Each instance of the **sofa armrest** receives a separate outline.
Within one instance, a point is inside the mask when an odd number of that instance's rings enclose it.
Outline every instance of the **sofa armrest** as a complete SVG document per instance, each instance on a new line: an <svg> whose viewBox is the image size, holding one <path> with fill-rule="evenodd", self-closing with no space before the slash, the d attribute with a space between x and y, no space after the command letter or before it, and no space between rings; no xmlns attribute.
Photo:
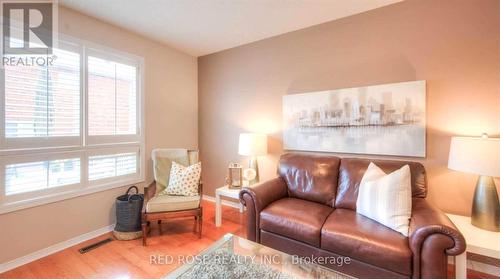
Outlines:
<svg viewBox="0 0 500 279"><path fill-rule="evenodd" d="M447 216L443 212L432 205L425 198L413 198L412 203L413 203L412 216L410 220L409 237L409 244L414 256L414 279L416 275L421 278L434 277L438 274L442 274L446 277L446 268L447 256L453 256L458 255L464 252L466 248L466 243L463 236Z"/></svg>
<svg viewBox="0 0 500 279"><path fill-rule="evenodd" d="M429 203L426 199L418 198L413 198L413 207L412 216L410 220L410 228L409 233L410 247L414 252L419 250L426 238L433 234L442 234L449 237L453 240L453 245L445 250L445 253L450 256L458 255L464 252L466 247L465 239L448 217L441 211Z"/></svg>
<svg viewBox="0 0 500 279"><path fill-rule="evenodd" d="M258 243L260 240L260 236L259 219L260 213L266 206L275 201L288 196L287 186L285 182L281 177L278 177L250 187L245 187L240 191L239 196L241 203L247 207L247 238Z"/></svg>

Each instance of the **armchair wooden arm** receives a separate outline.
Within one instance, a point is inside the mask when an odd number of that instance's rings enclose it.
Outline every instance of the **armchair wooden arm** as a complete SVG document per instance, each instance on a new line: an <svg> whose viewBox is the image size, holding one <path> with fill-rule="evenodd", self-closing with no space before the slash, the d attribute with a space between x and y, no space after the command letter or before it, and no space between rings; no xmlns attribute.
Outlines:
<svg viewBox="0 0 500 279"><path fill-rule="evenodd" d="M200 205L201 207L201 203L203 194L203 182L200 180L198 188L198 193L200 197Z"/></svg>
<svg viewBox="0 0 500 279"><path fill-rule="evenodd" d="M153 181L153 182L149 184L149 186L144 187L144 201L145 203L155 196L156 192L156 181Z"/></svg>

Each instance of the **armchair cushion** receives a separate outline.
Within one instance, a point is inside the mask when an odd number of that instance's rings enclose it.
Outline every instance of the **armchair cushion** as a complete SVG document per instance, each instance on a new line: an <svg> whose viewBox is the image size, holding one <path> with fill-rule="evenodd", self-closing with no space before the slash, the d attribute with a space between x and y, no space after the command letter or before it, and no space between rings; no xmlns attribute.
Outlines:
<svg viewBox="0 0 500 279"><path fill-rule="evenodd" d="M152 198L147 202L146 207L146 213L163 212L177 211L182 210L195 209L199 207L200 203L200 195L194 196L181 196L163 195L159 195L161 196L156 196Z"/></svg>

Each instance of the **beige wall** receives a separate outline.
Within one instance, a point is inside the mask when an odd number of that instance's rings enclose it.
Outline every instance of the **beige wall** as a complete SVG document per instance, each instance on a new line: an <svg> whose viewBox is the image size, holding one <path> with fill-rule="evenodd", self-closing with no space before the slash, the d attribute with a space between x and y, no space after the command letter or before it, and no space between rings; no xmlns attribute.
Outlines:
<svg viewBox="0 0 500 279"><path fill-rule="evenodd" d="M197 148L198 132L197 121L197 62L196 58L129 32L65 8L59 9L59 29L62 33L83 39L137 55L145 58L146 139L147 181L152 181L152 172L150 158L151 149L157 147L178 147ZM119 188L72 199L0 215L0 263L8 261L60 242L114 223L114 198L124 192L126 188Z"/></svg>
<svg viewBox="0 0 500 279"><path fill-rule="evenodd" d="M499 107L500 102L500 0L471 1L467 0L409 0L389 6L206 56L199 58L199 140L204 170L205 194L214 195L214 189L223 184L228 163L232 161L244 162L244 158L237 155L238 134L243 131L270 132L270 154L259 161L264 180L274 175L278 156L283 152L281 141L281 100L283 95L311 91L353 87L416 80L427 80L427 140L427 157L421 161L427 167L429 182L429 199L446 211L461 214L469 214L476 176L447 170L447 159L451 134L480 135L483 131L500 137Z"/></svg>

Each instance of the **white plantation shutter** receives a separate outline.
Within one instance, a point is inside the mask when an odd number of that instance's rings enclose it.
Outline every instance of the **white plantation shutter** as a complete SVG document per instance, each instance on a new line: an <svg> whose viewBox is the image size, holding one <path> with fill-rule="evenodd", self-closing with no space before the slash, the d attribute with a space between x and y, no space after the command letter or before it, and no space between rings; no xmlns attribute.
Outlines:
<svg viewBox="0 0 500 279"><path fill-rule="evenodd" d="M88 59L88 118L88 136L132 135L136 135L137 131L137 68L135 67L95 57L89 56Z"/></svg>
<svg viewBox="0 0 500 279"><path fill-rule="evenodd" d="M80 158L71 158L69 159L54 160L11 164L7 165L5 169L5 192L6 196L27 192L42 190L50 188L81 183L80 182Z"/></svg>
<svg viewBox="0 0 500 279"><path fill-rule="evenodd" d="M47 124L47 72L46 68L29 66L5 66L5 135L7 138L24 137L38 137L47 136L48 129Z"/></svg>
<svg viewBox="0 0 500 279"><path fill-rule="evenodd" d="M69 51L54 49L54 53L57 57L52 66L37 66L27 65L5 66L5 108L5 135L6 139L23 138L80 137L80 54Z"/></svg>
<svg viewBox="0 0 500 279"><path fill-rule="evenodd" d="M10 195L20 193L38 190L45 188L47 188L47 171L48 167L47 162L34 162L30 163L25 163L21 164L7 165L5 173L6 187L5 191L6 195Z"/></svg>
<svg viewBox="0 0 500 279"><path fill-rule="evenodd" d="M5 65L5 71L0 71L0 214L27 207L144 181L144 136L141 127L143 114L141 94L141 84L143 59L138 57L65 36L58 36L63 39L48 57L55 59L52 65ZM15 60L32 57L16 55Z"/></svg>
<svg viewBox="0 0 500 279"><path fill-rule="evenodd" d="M89 156L89 179L90 181L120 176L137 173L137 161L138 153L122 153L120 154Z"/></svg>

